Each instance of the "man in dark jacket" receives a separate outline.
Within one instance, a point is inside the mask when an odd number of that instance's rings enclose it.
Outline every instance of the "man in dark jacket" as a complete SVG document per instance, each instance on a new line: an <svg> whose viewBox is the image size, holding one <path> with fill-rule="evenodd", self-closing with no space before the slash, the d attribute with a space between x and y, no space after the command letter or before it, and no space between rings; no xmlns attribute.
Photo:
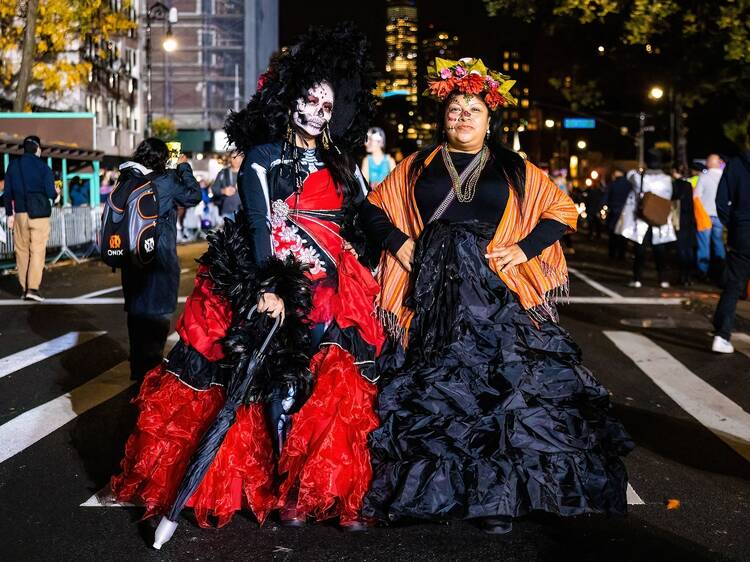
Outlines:
<svg viewBox="0 0 750 562"><path fill-rule="evenodd" d="M221 218L234 217L235 212L241 208L241 202L237 187L237 181L239 170L243 160L243 154L237 151L233 151L230 156L230 165L221 170L214 181L211 188L214 202L218 207Z"/></svg>
<svg viewBox="0 0 750 562"><path fill-rule="evenodd" d="M5 196L4 201L8 228L13 231L17 270L23 298L40 302L44 300L39 291L45 263L47 241L50 233L50 215L30 218L27 207L30 194L42 194L53 201L57 197L52 170L41 158L41 142L38 136L30 136L23 140L24 153L21 158L11 162L6 172L5 181Z"/></svg>
<svg viewBox="0 0 750 562"><path fill-rule="evenodd" d="M175 170L165 169L169 154L165 142L151 138L143 141L137 148L132 160L120 166L120 182L131 175L142 178L144 183L150 178L156 189L159 211L157 223L158 240L156 261L144 269L131 265L122 268L122 281L125 300L125 309L128 314L128 327L130 347L131 379L140 381L149 370L160 364L173 313L176 309L180 276L180 266L177 254L176 226L178 206L189 207L197 205L201 200L201 190L186 157L182 155Z"/></svg>
<svg viewBox="0 0 750 562"><path fill-rule="evenodd" d="M615 232L615 227L623 210L626 201L632 189L630 182L625 178L625 174L623 170L619 168L615 168L612 173L612 179L607 186L602 204L607 206L607 215L605 223L608 232L609 246L609 257L615 259L621 260L625 257L626 243L626 239Z"/></svg>
<svg viewBox="0 0 750 562"><path fill-rule="evenodd" d="M713 351L723 353L732 353L734 349L730 341L738 299L746 293L750 274L750 150L728 162L719 184L716 197L716 205L719 218L728 231L728 250L726 264L726 282L714 316L715 335L712 347ZM750 145L750 126L748 132L748 141Z"/></svg>

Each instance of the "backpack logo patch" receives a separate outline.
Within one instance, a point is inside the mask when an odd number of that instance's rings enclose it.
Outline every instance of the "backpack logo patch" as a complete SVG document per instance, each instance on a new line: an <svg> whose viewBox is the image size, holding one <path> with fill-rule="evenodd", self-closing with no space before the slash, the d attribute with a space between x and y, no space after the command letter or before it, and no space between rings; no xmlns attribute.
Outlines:
<svg viewBox="0 0 750 562"><path fill-rule="evenodd" d="M149 238L144 241L144 246L145 252L149 253L153 252L155 246L155 242L153 237Z"/></svg>
<svg viewBox="0 0 750 562"><path fill-rule="evenodd" d="M109 244L110 248L115 249L120 249L121 247L121 239L120 235L116 234L109 237Z"/></svg>

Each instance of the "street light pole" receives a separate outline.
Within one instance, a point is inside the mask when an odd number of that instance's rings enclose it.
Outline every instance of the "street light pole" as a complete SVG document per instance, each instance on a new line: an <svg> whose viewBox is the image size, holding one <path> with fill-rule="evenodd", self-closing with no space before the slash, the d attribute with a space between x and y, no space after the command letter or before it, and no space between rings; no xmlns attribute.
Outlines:
<svg viewBox="0 0 750 562"><path fill-rule="evenodd" d="M171 37L171 24L177 22L177 12L176 8L170 8L161 2L157 2L147 8L145 16L146 26L146 38L145 42L146 58L146 75L147 79L146 90L147 88L146 97L147 112L146 119L146 132L147 136L151 136L152 130L153 113L152 106L152 21L166 21L167 25L167 35Z"/></svg>

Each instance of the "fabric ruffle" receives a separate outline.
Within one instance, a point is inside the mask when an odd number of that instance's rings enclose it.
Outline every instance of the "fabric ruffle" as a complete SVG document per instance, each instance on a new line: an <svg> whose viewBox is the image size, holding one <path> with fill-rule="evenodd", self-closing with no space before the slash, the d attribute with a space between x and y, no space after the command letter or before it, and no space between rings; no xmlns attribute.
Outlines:
<svg viewBox="0 0 750 562"><path fill-rule="evenodd" d="M111 487L116 500L143 503L147 509L144 517L164 514L169 508L180 485L191 456L204 432L211 423L224 402L223 389L214 386L204 391L193 390L160 367L153 370L145 377L139 394L134 401L140 412L136 427L127 441L125 455L121 465L122 473L112 478ZM247 505L261 523L275 504L273 489L273 454L271 442L266 429L261 405L239 407L236 421L229 431L205 478L187 505L193 507L199 524L204 527L209 526L209 516L216 517L218 527L230 522L234 512Z"/></svg>
<svg viewBox="0 0 750 562"><path fill-rule="evenodd" d="M399 361L382 362L391 366L379 395L377 412L383 423L370 437L375 479L366 501L365 514L392 521L402 518L432 519L519 516L536 509L567 516L594 512L625 513L627 474L621 459L634 446L621 424L611 417L608 393L582 364L580 350L564 329L549 321L536 326L501 280L489 268L482 254L492 230L479 224L430 224L418 242L415 258L415 285L411 300L416 312L409 335L410 346Z"/></svg>
<svg viewBox="0 0 750 562"><path fill-rule="evenodd" d="M299 412L293 417L291 430L283 450L279 465L279 472L287 477L281 485L279 507L295 507L299 515L310 515L322 519L338 516L345 520L359 517L363 499L369 486L372 475L370 457L367 442L368 434L379 424L373 408L377 389L361 376L352 356L337 345L325 346L312 360L311 369L316 378L315 388L311 396Z"/></svg>

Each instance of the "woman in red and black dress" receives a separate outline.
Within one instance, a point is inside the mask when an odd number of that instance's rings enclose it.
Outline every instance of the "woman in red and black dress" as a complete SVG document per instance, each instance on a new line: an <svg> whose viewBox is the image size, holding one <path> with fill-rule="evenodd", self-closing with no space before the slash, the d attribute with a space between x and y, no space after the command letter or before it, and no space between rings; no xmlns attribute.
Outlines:
<svg viewBox="0 0 750 562"><path fill-rule="evenodd" d="M127 445L122 474L111 480L116 499L143 501L149 516L167 511L195 446L222 404L227 371L235 354L226 336L247 313L249 298L259 311L285 319L278 337L287 344L266 359L266 373L248 396L204 480L190 502L201 525L208 525L208 515L217 516L219 526L228 522L235 511L247 505L261 523L271 509L279 508L282 522L303 525L309 515L318 519L338 517L343 528L360 529L359 512L372 475L366 435L378 425L374 412L374 361L385 338L373 310L378 287L367 268L357 260L354 211L366 196L366 184L345 149L360 144L370 113L370 87L365 39L347 26L311 30L298 44L276 56L246 109L229 117L226 129L229 138L245 155L238 181L244 211L213 237L178 326L180 340L164 366L149 373L136 402L140 409L138 424ZM305 287L301 287L292 268L304 268ZM306 361L303 373L291 368L302 354ZM312 302L305 305L300 295L309 292ZM242 280L248 267L255 282Z"/></svg>

